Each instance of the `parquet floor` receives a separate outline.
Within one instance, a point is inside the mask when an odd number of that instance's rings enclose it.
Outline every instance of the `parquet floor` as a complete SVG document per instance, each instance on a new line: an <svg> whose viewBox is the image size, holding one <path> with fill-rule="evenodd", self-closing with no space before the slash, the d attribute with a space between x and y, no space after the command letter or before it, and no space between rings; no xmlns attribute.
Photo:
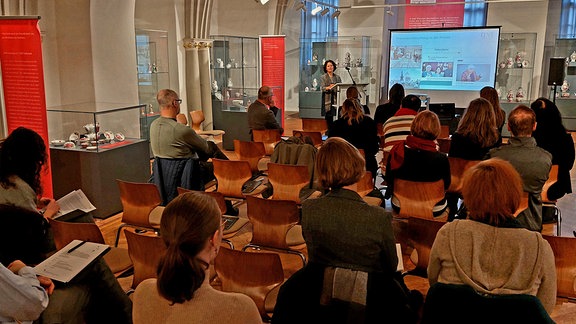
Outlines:
<svg viewBox="0 0 576 324"><path fill-rule="evenodd" d="M564 197L557 202L562 214L561 236L574 237L572 230L576 230L576 194L572 194ZM576 303L558 300L556 307L551 317L559 324L576 324ZM121 222L121 213L103 220L97 220L97 224L99 225L108 244L114 244L116 232ZM298 256L286 254L281 256L286 278L301 267L301 261ZM425 295L429 287L427 279L414 276L406 276L405 279L407 286L412 289L416 289L420 291ZM251 225L247 224L238 234L231 239L237 249L242 247L250 241L251 237ZM285 119L285 134L291 134L293 129L301 129L302 125L297 113L289 116ZM546 224L542 233L555 235L557 227L553 224ZM132 279L130 276L125 278L119 278L119 282L125 290L129 289ZM413 265L407 256L404 256L404 263L406 270L413 268ZM240 210L240 217L246 217L246 205L244 204L239 206ZM236 154L232 151L224 151L230 159L236 159ZM121 235L119 247L127 247L126 241L123 235ZM574 189L576 190L576 172L573 168L572 180Z"/></svg>

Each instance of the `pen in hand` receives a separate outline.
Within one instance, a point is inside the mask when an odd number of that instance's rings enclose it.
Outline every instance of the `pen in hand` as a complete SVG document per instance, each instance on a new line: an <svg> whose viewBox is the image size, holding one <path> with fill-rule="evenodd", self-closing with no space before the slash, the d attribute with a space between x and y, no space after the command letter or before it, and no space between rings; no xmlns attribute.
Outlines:
<svg viewBox="0 0 576 324"><path fill-rule="evenodd" d="M75 246L70 249L67 253L70 253L74 251L87 242L85 241L83 241L81 242Z"/></svg>

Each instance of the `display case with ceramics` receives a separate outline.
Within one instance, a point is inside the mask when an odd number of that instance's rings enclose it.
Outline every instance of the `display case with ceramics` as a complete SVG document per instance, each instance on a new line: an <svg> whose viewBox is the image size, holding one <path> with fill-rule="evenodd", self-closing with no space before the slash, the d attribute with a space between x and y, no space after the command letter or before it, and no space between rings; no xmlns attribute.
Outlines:
<svg viewBox="0 0 576 324"><path fill-rule="evenodd" d="M125 145L136 142L145 141L148 132L147 111L147 105L143 104L132 105L105 103L86 103L81 104L53 107L47 109L48 126L51 148L81 150L97 152Z"/></svg>
<svg viewBox="0 0 576 324"><path fill-rule="evenodd" d="M555 102L563 118L563 123L567 130L574 131L576 130L576 93L574 85L576 85L576 38L573 36L569 38L556 38L553 57L558 58L565 58L564 76L562 83L557 85L555 90L551 85L549 97L552 101L555 92L556 95Z"/></svg>
<svg viewBox="0 0 576 324"><path fill-rule="evenodd" d="M498 65L496 79L496 88L500 94L500 99L502 103L510 102L527 104L530 100L531 96L535 49L536 43L536 33L501 33L498 54Z"/></svg>

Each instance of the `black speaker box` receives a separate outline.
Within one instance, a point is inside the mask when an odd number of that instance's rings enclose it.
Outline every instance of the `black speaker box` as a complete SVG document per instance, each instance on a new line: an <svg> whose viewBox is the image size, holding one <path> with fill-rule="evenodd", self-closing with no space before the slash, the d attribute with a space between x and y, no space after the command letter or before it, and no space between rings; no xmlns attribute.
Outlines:
<svg viewBox="0 0 576 324"><path fill-rule="evenodd" d="M550 58L549 70L548 81L548 85L562 85L564 78L565 58Z"/></svg>

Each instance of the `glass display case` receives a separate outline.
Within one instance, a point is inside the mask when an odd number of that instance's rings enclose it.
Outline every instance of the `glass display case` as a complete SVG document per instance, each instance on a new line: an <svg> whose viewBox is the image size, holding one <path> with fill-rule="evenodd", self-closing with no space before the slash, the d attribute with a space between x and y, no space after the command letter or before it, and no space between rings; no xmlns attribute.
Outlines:
<svg viewBox="0 0 576 324"><path fill-rule="evenodd" d="M169 76L168 53L168 45L167 32L163 31L149 30L136 30L136 47L138 82L139 102L148 106L147 109L149 114L158 114L159 110L158 104L156 98L157 92L161 89L170 88Z"/></svg>
<svg viewBox="0 0 576 324"><path fill-rule="evenodd" d="M85 103L81 104L53 107L47 108L48 128L51 148L67 150L78 150L92 152L98 152L137 142L146 141L149 127L149 114L147 110L147 105L143 104L130 106L124 104L102 103Z"/></svg>
<svg viewBox="0 0 576 324"><path fill-rule="evenodd" d="M536 40L536 33L501 33L498 54L498 63L496 79L496 86L502 103L508 103L516 105L520 103L528 104L531 99L532 82L534 70L534 64Z"/></svg>
<svg viewBox="0 0 576 324"><path fill-rule="evenodd" d="M554 92L553 86L550 87L550 98L552 101L555 92L556 94L555 102L562 116L563 123L567 130L573 131L576 130L576 111L575 107L576 99L576 38L556 38L555 45L554 57L560 57L565 58L564 79L562 83L557 86Z"/></svg>
<svg viewBox="0 0 576 324"><path fill-rule="evenodd" d="M362 102L368 103L368 96L364 91L371 82L372 75L371 58L371 52L376 49L371 49L371 41L369 36L360 36L356 37L345 37L331 38L327 40L304 39L300 40L300 77L299 100L299 110L301 118L319 118L323 117L322 101L321 77L325 73L323 69L324 64L328 59L336 62L336 74L340 76L343 85L339 89L339 106L345 98L345 92L348 86L356 84L362 96Z"/></svg>

